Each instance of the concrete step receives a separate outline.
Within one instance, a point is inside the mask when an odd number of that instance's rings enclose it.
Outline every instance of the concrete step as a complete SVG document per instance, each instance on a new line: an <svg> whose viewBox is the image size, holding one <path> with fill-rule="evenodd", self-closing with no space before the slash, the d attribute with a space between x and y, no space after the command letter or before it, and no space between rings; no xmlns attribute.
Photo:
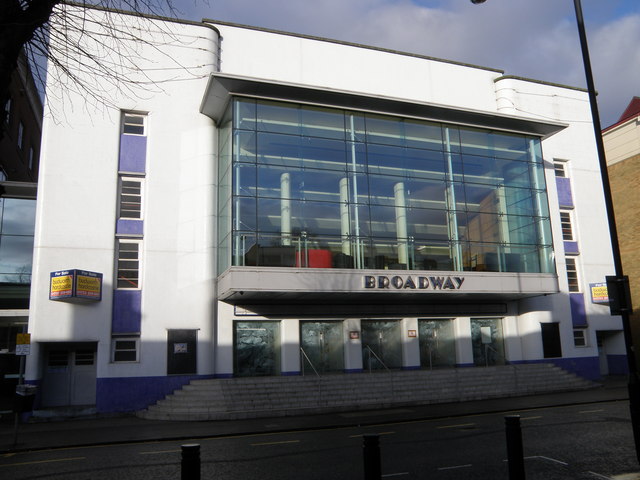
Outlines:
<svg viewBox="0 0 640 480"><path fill-rule="evenodd" d="M550 364L524 364L490 367L384 372L342 375L283 377L262 377L196 380L137 414L143 418L165 420L211 420L266 417L353 410L405 405L417 405L575 390L591 388L597 385Z"/></svg>

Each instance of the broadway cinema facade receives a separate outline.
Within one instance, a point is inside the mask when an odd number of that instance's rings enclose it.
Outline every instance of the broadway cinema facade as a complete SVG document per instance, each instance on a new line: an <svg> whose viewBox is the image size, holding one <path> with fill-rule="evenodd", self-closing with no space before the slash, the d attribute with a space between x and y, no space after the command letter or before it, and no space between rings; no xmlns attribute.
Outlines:
<svg viewBox="0 0 640 480"><path fill-rule="evenodd" d="M134 44L142 70L160 86L133 96L93 78L110 97L108 105L73 110L68 124L45 117L36 227L30 318L33 351L27 363L27 380L40 385L40 406L91 405L101 412L141 409L195 378L299 376L314 371L320 375L360 375L380 370L454 369L548 362L590 379L624 371L625 359L621 324L590 290L613 271L601 185L586 91L507 75L499 70L342 42L213 21L177 22L89 10L90 27L99 31L105 14L124 29L151 21L163 28L144 30L148 44ZM101 292L90 299L51 299L51 273L76 269L101 275ZM69 103L87 100L50 82L47 99L53 111L69 111Z"/></svg>

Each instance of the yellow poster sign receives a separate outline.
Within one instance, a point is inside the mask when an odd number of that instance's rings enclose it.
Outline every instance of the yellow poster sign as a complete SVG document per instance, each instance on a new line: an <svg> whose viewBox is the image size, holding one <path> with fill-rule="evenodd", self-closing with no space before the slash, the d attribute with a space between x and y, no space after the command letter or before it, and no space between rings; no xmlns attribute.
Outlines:
<svg viewBox="0 0 640 480"><path fill-rule="evenodd" d="M77 279L77 284L76 295L78 296L90 298L100 298L101 294L101 278L92 277L78 274Z"/></svg>
<svg viewBox="0 0 640 480"><path fill-rule="evenodd" d="M62 275L55 277L51 277L50 294L50 298L64 297L68 297L72 295L73 281L73 275Z"/></svg>

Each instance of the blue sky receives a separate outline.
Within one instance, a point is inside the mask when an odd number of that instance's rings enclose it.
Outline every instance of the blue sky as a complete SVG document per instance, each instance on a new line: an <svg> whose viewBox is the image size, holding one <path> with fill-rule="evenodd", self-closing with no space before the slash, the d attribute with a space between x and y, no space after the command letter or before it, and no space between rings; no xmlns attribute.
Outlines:
<svg viewBox="0 0 640 480"><path fill-rule="evenodd" d="M586 86L572 0L488 0L483 5L473 5L467 0L183 0L177 3L182 10L179 16L194 20L205 18L221 20L360 43L503 69L505 73L582 87ZM582 0L602 124L607 126L615 122L634 95L640 96L640 0Z"/></svg>

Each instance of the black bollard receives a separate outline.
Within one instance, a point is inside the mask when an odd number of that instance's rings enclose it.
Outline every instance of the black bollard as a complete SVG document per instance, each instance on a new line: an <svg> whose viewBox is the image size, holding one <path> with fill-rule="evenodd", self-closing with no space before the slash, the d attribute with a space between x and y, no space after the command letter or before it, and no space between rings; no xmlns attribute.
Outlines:
<svg viewBox="0 0 640 480"><path fill-rule="evenodd" d="M200 444L186 444L181 446L182 451L181 468L181 480L200 480L201 476L200 467Z"/></svg>
<svg viewBox="0 0 640 480"><path fill-rule="evenodd" d="M364 480L381 480L381 461L379 443L379 435L369 434L371 435L363 435L363 447L364 469Z"/></svg>
<svg viewBox="0 0 640 480"><path fill-rule="evenodd" d="M525 474L522 437L519 415L510 415L505 417L506 436L509 480L525 480Z"/></svg>

